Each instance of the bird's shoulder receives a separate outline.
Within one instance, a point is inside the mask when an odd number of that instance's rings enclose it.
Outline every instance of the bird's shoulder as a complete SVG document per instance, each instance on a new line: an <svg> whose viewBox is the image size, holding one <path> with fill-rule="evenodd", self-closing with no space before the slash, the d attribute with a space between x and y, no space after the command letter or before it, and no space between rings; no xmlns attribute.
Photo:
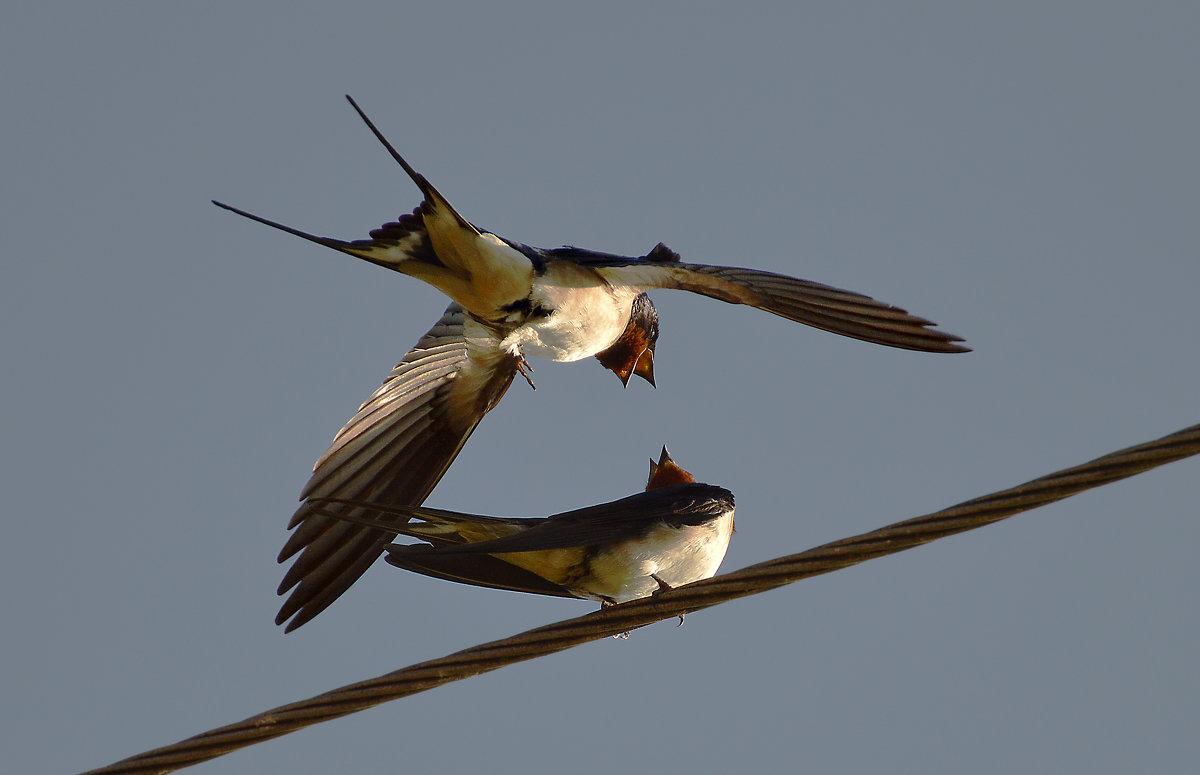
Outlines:
<svg viewBox="0 0 1200 775"><path fill-rule="evenodd" d="M660 242L653 249L643 256L628 256L591 250L569 245L551 249L543 249L529 248L538 252L543 260L563 260L594 267L602 267L625 266L631 264L651 263L662 264L679 263L681 259L679 254Z"/></svg>

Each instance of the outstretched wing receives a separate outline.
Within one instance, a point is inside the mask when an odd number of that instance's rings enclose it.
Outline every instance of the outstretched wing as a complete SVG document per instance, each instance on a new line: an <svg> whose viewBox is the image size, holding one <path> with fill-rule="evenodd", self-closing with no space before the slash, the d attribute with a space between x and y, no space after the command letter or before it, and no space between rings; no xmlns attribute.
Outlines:
<svg viewBox="0 0 1200 775"><path fill-rule="evenodd" d="M937 330L932 322L910 314L905 310L858 293L770 272L742 268L681 263L678 255L661 243L644 257L630 258L573 248L545 251L545 255L587 264L612 284L632 286L642 290L661 288L682 289L732 303L749 305L801 323L842 335L897 348L944 353L967 352L969 348L954 343L963 341L961 337Z"/></svg>
<svg viewBox="0 0 1200 775"><path fill-rule="evenodd" d="M456 304L451 304L439 321L398 364L380 388L359 409L314 466L314 473L300 496L304 500L288 527L295 530L279 554L280 563L299 553L280 585L279 594L292 590L276 618L278 625L290 619L287 632L312 619L346 590L380 554L395 534L337 518L337 514L363 514L362 508L345 504L324 504L319 512L307 499L334 498L402 505L421 503L438 483L484 414L500 400L517 371L517 359L500 349L497 340Z"/></svg>

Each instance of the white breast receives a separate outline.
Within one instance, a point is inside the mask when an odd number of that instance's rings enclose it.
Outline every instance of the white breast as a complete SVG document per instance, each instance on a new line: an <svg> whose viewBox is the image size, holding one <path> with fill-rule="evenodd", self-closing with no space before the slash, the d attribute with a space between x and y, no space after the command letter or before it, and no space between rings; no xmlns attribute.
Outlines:
<svg viewBox="0 0 1200 775"><path fill-rule="evenodd" d="M597 600L608 599L619 603L648 596L660 587L652 576L656 576L672 587L711 577L716 573L726 553L733 529L734 511L730 511L704 525L678 528L660 525L639 541L624 542L593 557L589 564L590 573L572 591L584 597Z"/></svg>
<svg viewBox="0 0 1200 775"><path fill-rule="evenodd" d="M534 282L531 302L554 311L548 317L536 319L516 329L503 340L502 347L514 354L524 354L559 362L575 361L593 356L612 345L622 333L627 325L633 300L640 292L634 288L606 284L593 270L566 262L555 262L548 267L546 273Z"/></svg>

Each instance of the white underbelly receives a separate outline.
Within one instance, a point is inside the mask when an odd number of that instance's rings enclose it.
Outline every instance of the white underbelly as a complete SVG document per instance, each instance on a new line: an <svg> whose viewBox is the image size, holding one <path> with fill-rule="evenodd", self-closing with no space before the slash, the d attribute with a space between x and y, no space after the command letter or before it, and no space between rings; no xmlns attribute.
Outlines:
<svg viewBox="0 0 1200 775"><path fill-rule="evenodd" d="M674 528L664 525L655 529L641 541L623 543L590 559L589 573L572 591L581 596L596 600L609 600L619 603L649 596L660 588L655 575L672 588L714 576L726 553L733 528L733 511L705 525Z"/></svg>
<svg viewBox="0 0 1200 775"><path fill-rule="evenodd" d="M629 320L632 302L639 292L635 289L604 284L593 273L577 268L568 268L554 273L537 284L531 301L553 311L549 316L532 321L515 329L501 342L504 348L514 354L522 354L560 362L570 362L593 356L611 346L623 332Z"/></svg>

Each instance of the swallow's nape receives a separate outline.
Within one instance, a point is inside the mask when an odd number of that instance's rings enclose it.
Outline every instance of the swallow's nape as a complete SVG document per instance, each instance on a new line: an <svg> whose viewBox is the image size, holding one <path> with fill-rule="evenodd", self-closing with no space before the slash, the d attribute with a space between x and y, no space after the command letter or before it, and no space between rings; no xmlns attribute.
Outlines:
<svg viewBox="0 0 1200 775"><path fill-rule="evenodd" d="M657 311L647 294L643 293L634 299L629 320L623 332L613 344L595 356L602 365L616 374L625 387L633 374L641 377L654 386L654 354L659 332Z"/></svg>

